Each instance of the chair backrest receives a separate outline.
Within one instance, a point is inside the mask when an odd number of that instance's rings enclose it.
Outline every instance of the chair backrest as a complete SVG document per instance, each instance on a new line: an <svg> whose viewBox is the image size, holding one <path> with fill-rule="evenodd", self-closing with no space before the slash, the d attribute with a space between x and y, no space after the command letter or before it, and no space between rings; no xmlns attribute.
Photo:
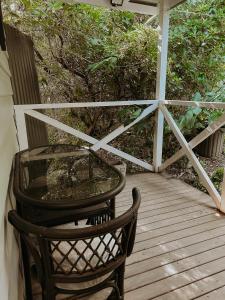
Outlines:
<svg viewBox="0 0 225 300"><path fill-rule="evenodd" d="M10 222L19 232L30 251L36 263L40 280L46 280L46 278L53 280L55 283L60 282L79 282L91 280L111 272L125 262L126 257L130 255L132 251L135 237L138 209L140 205L140 192L135 187L132 192L133 196L133 204L130 209L120 216L103 224L78 228L74 224L74 229L70 229L48 228L34 225L24 220L14 211L9 211L8 218Z"/></svg>

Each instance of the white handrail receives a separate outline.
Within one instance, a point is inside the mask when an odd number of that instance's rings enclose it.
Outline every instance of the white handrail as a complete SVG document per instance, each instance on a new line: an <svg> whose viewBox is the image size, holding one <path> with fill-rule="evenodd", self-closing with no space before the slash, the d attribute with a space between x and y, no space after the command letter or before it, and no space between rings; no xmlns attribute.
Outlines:
<svg viewBox="0 0 225 300"><path fill-rule="evenodd" d="M25 110L29 110L34 109L38 110L45 109L52 109L73 108L86 108L90 107L94 108L101 107L112 107L123 106L144 105L149 105L154 104L159 101L157 100L128 100L124 101L112 101L92 102L87 102L67 103L53 103L33 104L19 105L15 105L15 110L21 110L19 109Z"/></svg>
<svg viewBox="0 0 225 300"><path fill-rule="evenodd" d="M209 102L199 101L195 101L171 100L166 100L162 102L164 103L163 104L179 106L186 106L199 107L211 109L225 109L225 102Z"/></svg>

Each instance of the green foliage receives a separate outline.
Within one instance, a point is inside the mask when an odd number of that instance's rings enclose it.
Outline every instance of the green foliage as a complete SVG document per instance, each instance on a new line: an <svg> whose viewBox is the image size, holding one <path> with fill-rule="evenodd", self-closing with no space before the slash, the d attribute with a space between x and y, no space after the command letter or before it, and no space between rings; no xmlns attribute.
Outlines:
<svg viewBox="0 0 225 300"><path fill-rule="evenodd" d="M199 114L202 112L201 108L195 107L197 108L192 108L188 109L184 116L181 116L178 122L179 127L185 136L195 135L199 129L205 128L202 122L200 122L199 118Z"/></svg>
<svg viewBox="0 0 225 300"><path fill-rule="evenodd" d="M73 70L81 71L84 76L79 88L87 98L106 99L137 99L154 98L156 67L157 33L154 27L143 24L144 18L129 12L110 11L102 8L81 4L70 4L54 0L50 1L12 0L3 1L6 21L13 24L32 36L36 47L44 59L38 62L41 73L41 79L48 83L53 80L61 85L59 99L66 93L64 89L68 90L67 85L73 86L78 84L73 77L81 73L74 74ZM168 76L168 87L167 98L190 98L198 91L203 94L214 89L216 83L224 77L224 30L225 10L223 0L204 0L190 1L171 12L170 44ZM51 76L43 71L44 66L51 70ZM46 94L54 94L51 87ZM76 91L73 91L72 96L76 101ZM62 67L71 73L66 75Z"/></svg>
<svg viewBox="0 0 225 300"><path fill-rule="evenodd" d="M221 191L221 184L223 181L224 172L224 168L220 167L222 168L219 168L215 171L211 177L211 179L218 191Z"/></svg>
<svg viewBox="0 0 225 300"><path fill-rule="evenodd" d="M202 0L194 1L189 0L184 4L173 11L171 15L170 48L169 55L171 79L168 83L168 98L181 97L190 98L197 91L204 95L206 91L210 91L214 89L216 84L224 78L224 61L225 11L224 0Z"/></svg>
<svg viewBox="0 0 225 300"><path fill-rule="evenodd" d="M192 137L196 135L200 131L206 127L214 121L223 114L223 110L216 110L208 109L197 107L191 107L187 109L185 114L179 117L177 123L184 135ZM225 88L222 82L215 90L206 93L204 97L198 92L194 95L192 100L198 102L202 101L209 102L215 102L213 101L221 102L225 102Z"/></svg>

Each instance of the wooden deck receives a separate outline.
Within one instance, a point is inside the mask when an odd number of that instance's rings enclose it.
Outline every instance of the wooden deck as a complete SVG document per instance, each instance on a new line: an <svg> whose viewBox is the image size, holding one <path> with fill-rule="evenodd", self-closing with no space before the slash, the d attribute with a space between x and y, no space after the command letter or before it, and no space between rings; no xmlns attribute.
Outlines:
<svg viewBox="0 0 225 300"><path fill-rule="evenodd" d="M162 300L210 299L225 300L225 216L217 211L210 197L179 180L167 178L157 174L147 173L127 177L127 186L117 199L117 213L119 214L128 208L131 201L131 189L135 186L139 187L142 195L142 201L139 213L136 241L133 253L127 261L125 287L125 300L137 300L153 299Z"/></svg>
<svg viewBox="0 0 225 300"><path fill-rule="evenodd" d="M118 215L125 211L131 204L131 189L136 186L141 190L142 201L139 213L136 240L133 253L127 260L125 280L125 300L145 300L149 299L166 300L185 300L189 299L210 300L225 300L225 216L217 211L210 197L179 180L167 178L157 174L148 173L128 176L126 186L122 193L117 197L117 207L116 211ZM35 300L41 300L40 292L36 292Z"/></svg>

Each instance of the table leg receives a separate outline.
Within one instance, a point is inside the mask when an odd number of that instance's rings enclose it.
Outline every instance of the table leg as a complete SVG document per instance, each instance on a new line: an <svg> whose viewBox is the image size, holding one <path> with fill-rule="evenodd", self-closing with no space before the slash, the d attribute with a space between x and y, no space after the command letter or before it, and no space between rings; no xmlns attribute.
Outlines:
<svg viewBox="0 0 225 300"><path fill-rule="evenodd" d="M111 215L111 219L114 219L115 217L115 197L111 199L110 200L110 207Z"/></svg>
<svg viewBox="0 0 225 300"><path fill-rule="evenodd" d="M21 243L21 248L23 264L24 277L25 283L25 299L28 300L33 300L32 291L31 274L30 269L29 254L25 243L23 239L22 238L20 239Z"/></svg>

